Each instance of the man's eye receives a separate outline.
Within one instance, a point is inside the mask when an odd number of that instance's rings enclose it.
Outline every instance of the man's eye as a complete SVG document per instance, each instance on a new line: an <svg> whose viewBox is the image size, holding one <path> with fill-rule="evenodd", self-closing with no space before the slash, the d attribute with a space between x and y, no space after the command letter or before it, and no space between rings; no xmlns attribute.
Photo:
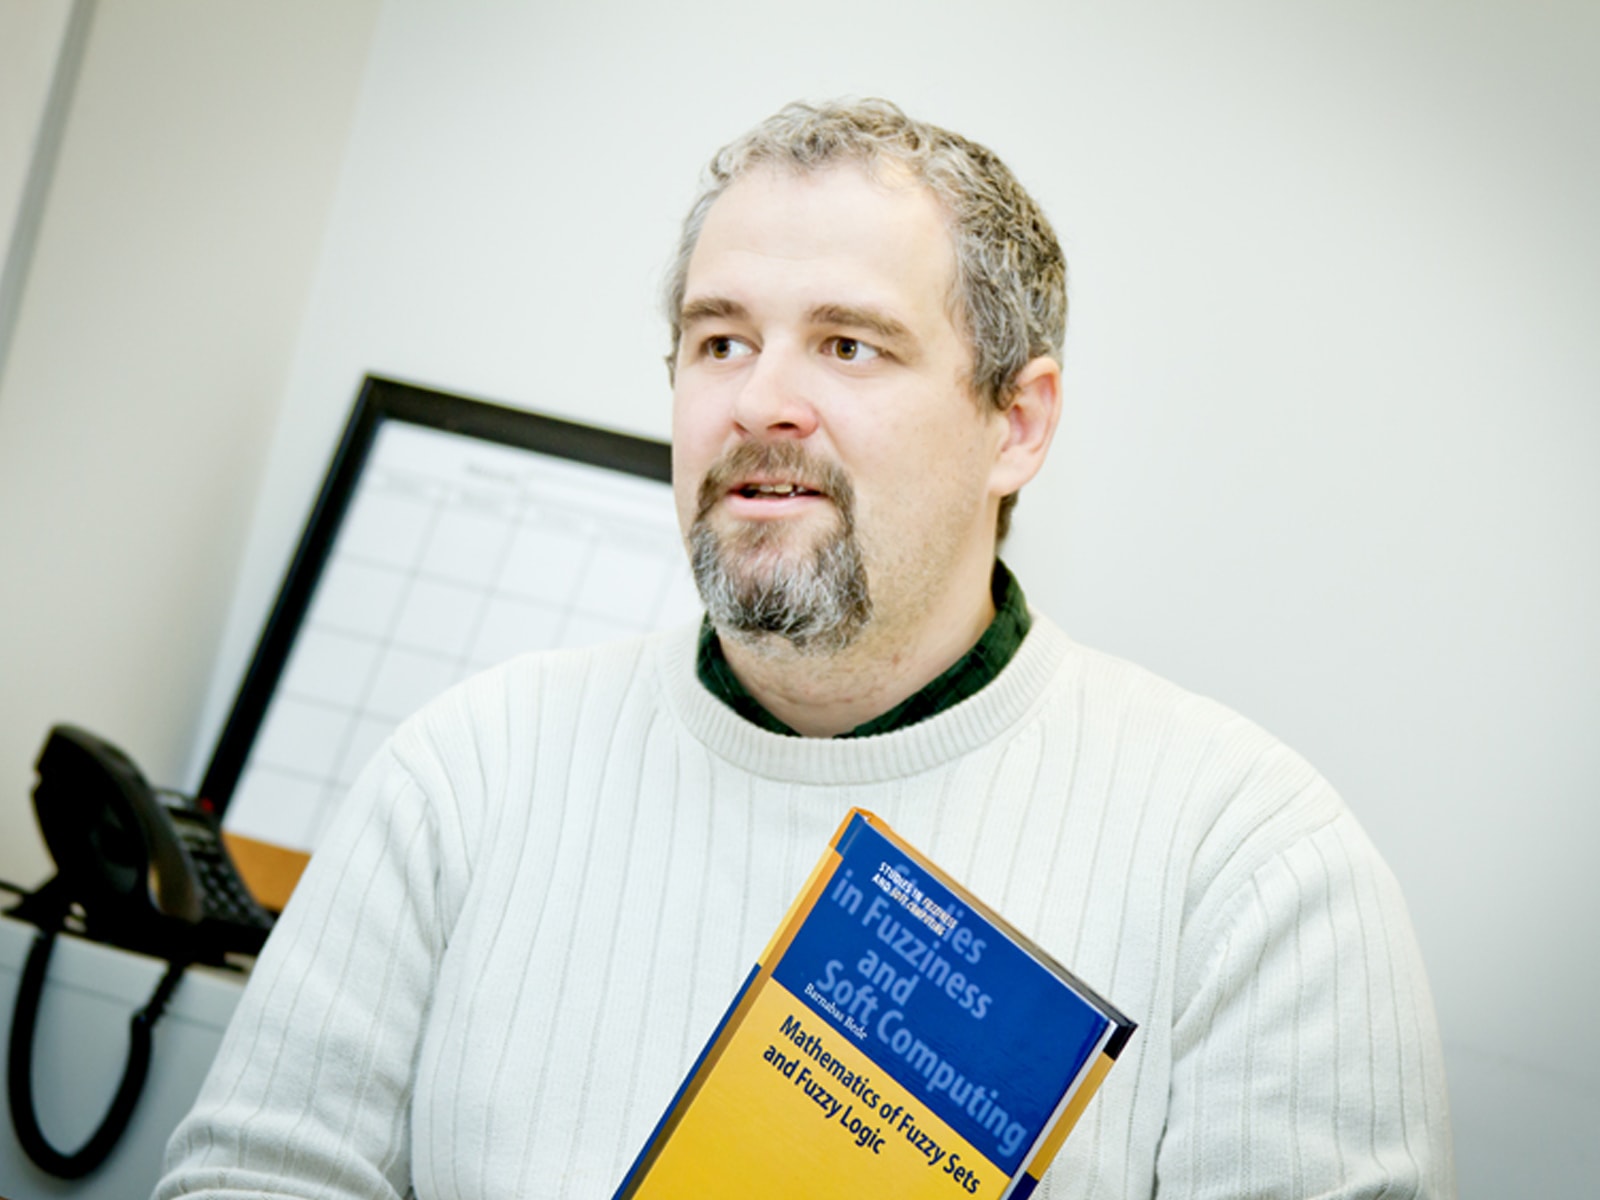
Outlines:
<svg viewBox="0 0 1600 1200"><path fill-rule="evenodd" d="M878 357L880 352L876 347L854 338L846 337L830 338L826 345L827 352L838 360L852 362L864 362Z"/></svg>
<svg viewBox="0 0 1600 1200"><path fill-rule="evenodd" d="M717 360L726 360L742 356L750 352L749 346L741 340L732 336L718 335L707 339L705 343L705 351L708 356Z"/></svg>

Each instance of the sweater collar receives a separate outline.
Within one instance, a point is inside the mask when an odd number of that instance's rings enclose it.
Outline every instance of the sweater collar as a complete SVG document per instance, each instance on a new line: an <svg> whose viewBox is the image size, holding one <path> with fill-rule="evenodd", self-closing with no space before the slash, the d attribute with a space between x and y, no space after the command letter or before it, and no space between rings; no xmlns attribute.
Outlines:
<svg viewBox="0 0 1600 1200"><path fill-rule="evenodd" d="M893 732L939 714L975 694L994 680L1020 647L1032 621L1021 587L1004 563L996 560L991 582L991 595L997 613L974 645L943 673L889 710L837 736L855 738ZM696 675L705 688L740 716L768 731L792 737L802 736L765 708L735 675L708 617L701 622L696 661Z"/></svg>
<svg viewBox="0 0 1600 1200"><path fill-rule="evenodd" d="M890 732L854 738L791 737L764 729L741 717L704 687L696 673L698 629L689 625L655 640L654 666L668 706L686 730L712 754L758 776L798 785L840 785L881 782L933 769L1004 736L1038 705L1049 683L1073 650L1073 642L1045 616L1030 612L1031 630L1008 662L982 690L922 721Z"/></svg>

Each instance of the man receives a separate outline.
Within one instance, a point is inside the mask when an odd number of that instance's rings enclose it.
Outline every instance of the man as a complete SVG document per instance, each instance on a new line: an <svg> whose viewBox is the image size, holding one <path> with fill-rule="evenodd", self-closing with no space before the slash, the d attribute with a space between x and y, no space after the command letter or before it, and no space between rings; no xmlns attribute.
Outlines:
<svg viewBox="0 0 1600 1200"><path fill-rule="evenodd" d="M1421 965L1394 881L1329 785L1298 758L1233 713L1074 643L1025 601L994 553L1012 501L1044 461L1059 412L1064 265L1049 223L1003 165L983 148L872 102L785 110L719 154L689 219L670 287L676 500L709 614L706 626L601 649L521 658L448 694L401 730L364 775L261 959L199 1103L175 1135L160 1195L586 1197L610 1195L846 809L873 809L1142 1024L1040 1192L1057 1197L1448 1196L1454 1193L1440 1049Z"/></svg>

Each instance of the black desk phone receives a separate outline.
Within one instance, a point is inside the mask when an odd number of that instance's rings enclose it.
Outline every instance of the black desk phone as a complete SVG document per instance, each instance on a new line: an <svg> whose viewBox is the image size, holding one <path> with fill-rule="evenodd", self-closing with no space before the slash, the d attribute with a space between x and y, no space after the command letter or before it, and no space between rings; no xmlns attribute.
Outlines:
<svg viewBox="0 0 1600 1200"><path fill-rule="evenodd" d="M7 1084L13 1123L21 1147L42 1170L66 1179L80 1178L99 1166L118 1142L141 1092L148 1069L154 1028L188 965L199 962L223 963L227 952L259 952L274 919L254 901L234 868L215 820L208 812L163 800L124 753L106 741L75 726L59 725L52 730L37 760L38 782L33 794L39 827L58 869L55 876L8 911L10 915L36 924L40 931L25 963L15 1002L9 1046ZM34 1030L55 937L68 929L85 937L168 960L169 968L144 1007L131 1018L128 1060L118 1090L100 1126L77 1152L63 1153L50 1144L37 1123L32 1094Z"/></svg>
<svg viewBox="0 0 1600 1200"><path fill-rule="evenodd" d="M37 820L59 874L41 892L58 886L64 898L81 910L84 936L159 957L221 963L226 952L257 953L274 920L250 895L228 855L215 818L201 809L163 801L125 754L109 742L72 725L59 725L52 730L37 760L38 780L34 795Z"/></svg>

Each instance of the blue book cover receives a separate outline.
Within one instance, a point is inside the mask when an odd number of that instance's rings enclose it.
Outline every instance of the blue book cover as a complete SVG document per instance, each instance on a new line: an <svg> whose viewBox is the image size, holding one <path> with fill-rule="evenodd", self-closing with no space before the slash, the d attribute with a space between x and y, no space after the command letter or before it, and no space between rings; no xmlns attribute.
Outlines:
<svg viewBox="0 0 1600 1200"><path fill-rule="evenodd" d="M617 1200L759 1194L766 1200L866 1195L885 1187L898 1199L1029 1196L1136 1026L870 814L856 809L848 816L615 1195Z"/></svg>

